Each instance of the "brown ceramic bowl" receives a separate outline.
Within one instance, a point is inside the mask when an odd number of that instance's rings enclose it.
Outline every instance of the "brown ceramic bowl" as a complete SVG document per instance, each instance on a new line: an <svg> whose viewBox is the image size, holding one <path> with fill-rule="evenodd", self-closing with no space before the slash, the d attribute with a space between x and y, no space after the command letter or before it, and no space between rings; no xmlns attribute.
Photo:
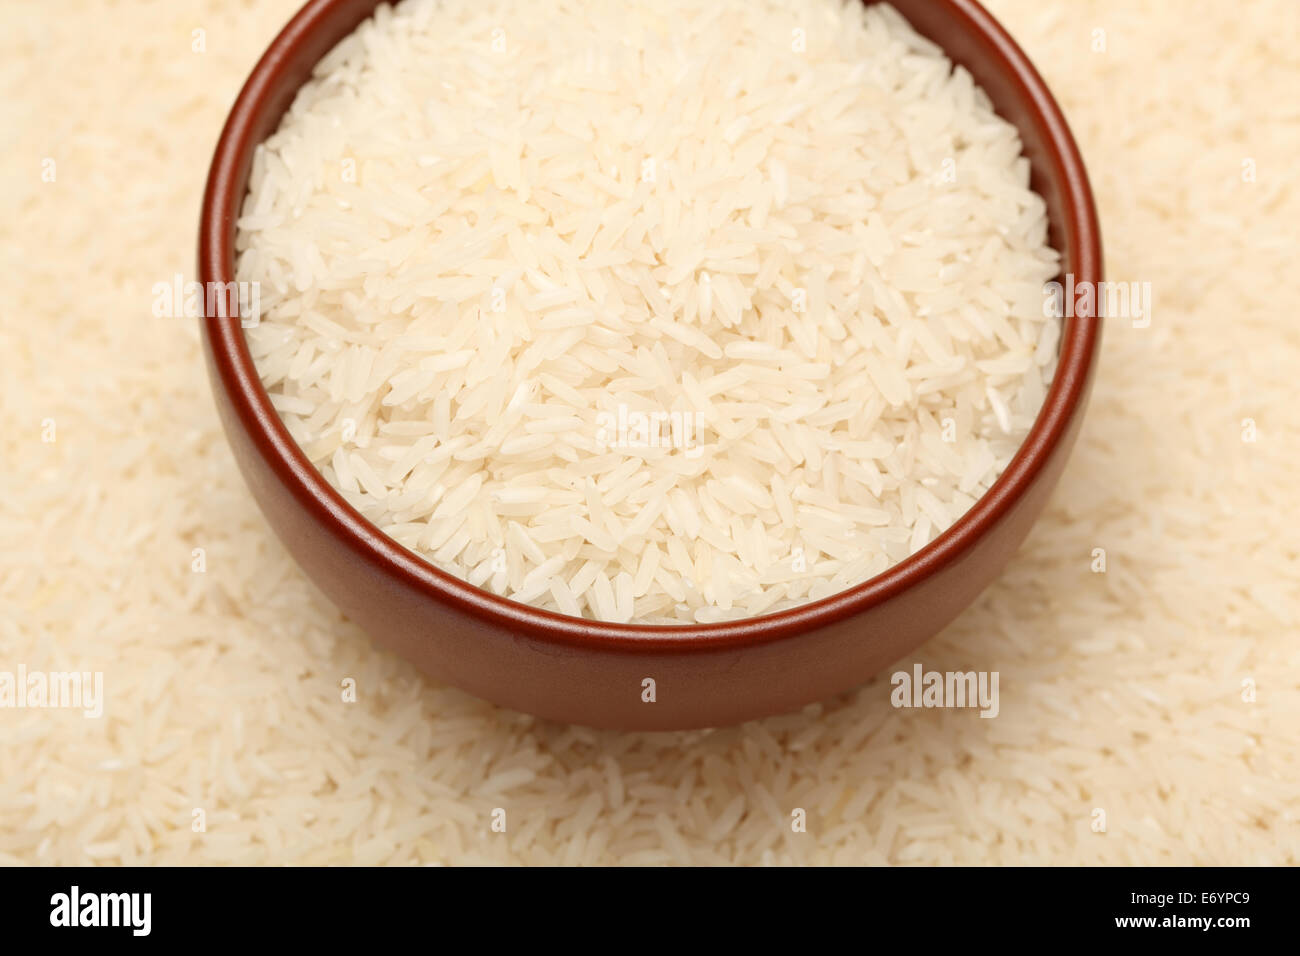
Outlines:
<svg viewBox="0 0 1300 956"><path fill-rule="evenodd" d="M509 601L447 575L382 534L338 495L293 442L263 390L238 320L209 317L202 322L207 361L223 424L248 485L275 531L318 587L379 643L406 657L429 675L500 704L560 721L624 729L674 729L723 725L790 710L851 688L914 649L958 615L993 580L1024 538L1059 478L1081 423L1100 340L1098 319L1067 319L1061 341L1059 370L1027 440L1004 474L965 516L926 548L877 577L831 597L783 612L727 623L691 626L622 625L572 618ZM1000 114L1018 126L1033 170L1033 187L1047 200L1053 244L1077 282L1101 280L1100 228L1083 162L1060 110L1033 65L997 22L975 0L892 0L918 31L935 41L987 91ZM216 149L202 206L198 263L203 283L233 281L235 224L247 187L254 150L275 128L316 61L371 14L378 0L312 0L287 25L256 66L232 109ZM655 680L654 703L642 700L646 678Z"/></svg>

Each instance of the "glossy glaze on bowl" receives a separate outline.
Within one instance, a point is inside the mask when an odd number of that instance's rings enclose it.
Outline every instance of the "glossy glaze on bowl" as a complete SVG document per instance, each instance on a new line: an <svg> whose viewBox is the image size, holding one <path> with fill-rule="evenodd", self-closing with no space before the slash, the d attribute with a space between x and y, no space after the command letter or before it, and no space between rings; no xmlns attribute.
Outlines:
<svg viewBox="0 0 1300 956"><path fill-rule="evenodd" d="M285 430L258 378L238 319L203 319L205 352L222 421L245 479L274 530L319 588L379 643L409 659L427 673L492 701L552 719L605 727L667 729L722 725L792 709L852 687L906 654L953 619L991 582L1024 538L1058 480L1080 425L1100 341L1099 319L1066 319L1058 371L1027 441L991 490L936 541L883 574L847 591L775 615L711 625L659 627L572 619L498 597L440 571L382 534L352 509L309 463ZM975 0L892 0L912 25L969 70L1003 115L1019 128L1032 169L1032 186L1047 202L1051 239L1077 283L1101 281L1100 232L1086 172L1066 123L1039 75L1013 41ZM313 0L290 22L258 64L232 110L214 156L203 204L199 240L199 280L206 283L233 281L235 219L245 194L255 146L274 130L315 63L372 12L379 0Z"/></svg>

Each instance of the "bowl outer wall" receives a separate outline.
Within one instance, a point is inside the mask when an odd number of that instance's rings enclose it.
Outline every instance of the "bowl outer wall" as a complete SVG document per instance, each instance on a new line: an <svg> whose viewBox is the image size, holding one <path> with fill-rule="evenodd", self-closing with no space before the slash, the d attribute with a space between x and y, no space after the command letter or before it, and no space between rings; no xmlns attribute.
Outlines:
<svg viewBox="0 0 1300 956"><path fill-rule="evenodd" d="M849 689L905 655L948 624L992 581L1024 539L1059 478L1082 421L1100 342L1098 318L1067 319L1058 372L1029 437L998 482L954 526L916 555L860 586L792 611L720 625L657 628L576 620L507 601L470 587L395 544L342 500L291 440L260 384L237 319L202 319L204 351L220 417L245 480L273 529L316 585L372 638L434 677L494 702L551 719L607 728L664 730L723 725L790 710ZM894 6L919 30L970 71L1003 116L1019 128L1032 169L1032 185L1047 201L1052 244L1063 252L1063 269L1081 282L1101 281L1100 230L1087 176L1070 131L1039 75L1011 39L975 0L894 0ZM316 62L372 12L377 0L311 0L284 29L251 74L221 134L204 198L199 245L199 277L205 284L233 280L235 218L246 192L254 146L272 133ZM654 703L643 700L645 679L655 681Z"/></svg>

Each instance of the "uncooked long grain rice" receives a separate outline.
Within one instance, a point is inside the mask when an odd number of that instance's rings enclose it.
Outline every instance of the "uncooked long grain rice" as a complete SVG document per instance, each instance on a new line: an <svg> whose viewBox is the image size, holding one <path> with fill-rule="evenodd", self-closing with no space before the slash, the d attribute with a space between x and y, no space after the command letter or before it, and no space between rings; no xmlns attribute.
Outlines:
<svg viewBox="0 0 1300 956"><path fill-rule="evenodd" d="M617 2L410 0L379 12L324 59L277 131L259 150L238 237L240 280L260 282L264 319L247 337L277 411L325 477L376 526L448 571L500 594L573 615L656 623L707 622L778 610L837 591L879 573L934 540L994 482L1028 431L1054 370L1058 328L1043 315L1041 287L1059 268L1015 129L995 115L981 90L890 8L835 0L621 0Z"/></svg>

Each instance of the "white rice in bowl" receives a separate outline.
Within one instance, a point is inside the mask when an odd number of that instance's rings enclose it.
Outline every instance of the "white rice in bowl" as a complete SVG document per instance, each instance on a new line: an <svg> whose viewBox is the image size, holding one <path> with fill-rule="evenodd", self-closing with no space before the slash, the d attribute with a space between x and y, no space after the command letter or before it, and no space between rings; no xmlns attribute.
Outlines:
<svg viewBox="0 0 1300 956"><path fill-rule="evenodd" d="M509 598L576 616L648 623L710 622L767 613L827 596L878 574L931 542L989 489L1027 435L1055 368L1060 322L1044 312L1042 285L1060 270L1015 128L995 114L983 92L891 8L836 0L538 0L410 0L383 8L323 60L274 135L259 149L238 233L238 280L260 283L262 320L247 336L263 382L292 435L330 483L380 530L450 573Z"/></svg>

